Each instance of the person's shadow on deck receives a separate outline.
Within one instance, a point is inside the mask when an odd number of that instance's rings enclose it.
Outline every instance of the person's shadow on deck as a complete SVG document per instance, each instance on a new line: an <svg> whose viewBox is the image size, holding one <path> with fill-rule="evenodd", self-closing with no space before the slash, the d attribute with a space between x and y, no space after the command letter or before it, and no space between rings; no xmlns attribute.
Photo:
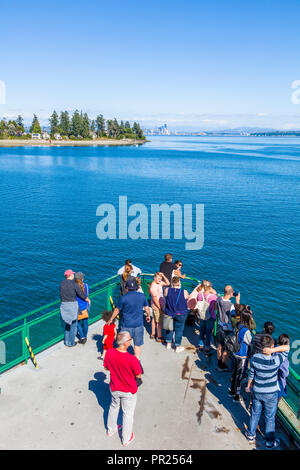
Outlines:
<svg viewBox="0 0 300 470"><path fill-rule="evenodd" d="M103 343L102 345L103 336L98 334L94 334L92 337L92 338L96 343L97 351L102 354L103 350Z"/></svg>
<svg viewBox="0 0 300 470"><path fill-rule="evenodd" d="M105 381L107 377L104 372L98 372L94 374L95 380L91 380L89 383L89 390L93 392L97 399L98 403L103 410L103 420L105 428L107 428L107 418L111 400L111 396L109 386Z"/></svg>

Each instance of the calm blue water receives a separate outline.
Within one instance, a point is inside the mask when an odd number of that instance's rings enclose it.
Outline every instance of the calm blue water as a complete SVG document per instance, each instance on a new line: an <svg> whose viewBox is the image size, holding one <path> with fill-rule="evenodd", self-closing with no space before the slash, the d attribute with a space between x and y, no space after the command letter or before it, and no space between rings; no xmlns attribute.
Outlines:
<svg viewBox="0 0 300 470"><path fill-rule="evenodd" d="M87 281L92 283L114 274L126 258L130 258L147 273L157 270L165 252L171 252L184 263L184 273L211 280L219 292L228 282L241 292L242 301L251 305L259 326L266 320L273 320L277 327L277 334L286 330L295 340L299 334L299 282L298 277L300 256L299 231L299 212L300 140L291 138L205 138L157 137L142 147L94 148L0 148L0 206L1 230L0 234L1 258L0 284L1 288L1 320L14 317L58 298L58 286L66 267L87 273ZM127 195L129 204L140 202L150 207L150 203L205 203L205 244L201 251L185 251L184 240L112 240L100 241L96 236L96 209L99 204L109 202L117 205L119 195Z"/></svg>

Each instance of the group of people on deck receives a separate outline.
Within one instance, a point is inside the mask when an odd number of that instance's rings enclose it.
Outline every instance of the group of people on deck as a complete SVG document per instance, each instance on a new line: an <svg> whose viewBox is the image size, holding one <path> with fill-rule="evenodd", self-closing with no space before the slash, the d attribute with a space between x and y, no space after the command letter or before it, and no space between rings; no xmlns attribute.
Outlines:
<svg viewBox="0 0 300 470"><path fill-rule="evenodd" d="M288 355L290 341L287 334L280 335L277 342L273 339L274 325L266 321L263 332L254 334L256 326L251 309L248 305L240 304L240 292L236 293L230 284L225 286L223 295L218 295L211 282L204 280L189 293L180 283L187 276L181 272L183 264L180 260L173 262L172 254L168 253L155 274L152 283L147 286L151 299L149 303L142 288L141 277L141 270L132 264L131 260L126 260L124 266L117 271L120 278L120 297L116 307L111 311L103 312L102 319L105 323L103 330L103 352L101 357L105 369L110 372L111 403L107 423L107 435L111 436L119 431L122 431L122 444L126 447L134 440L133 421L138 387L142 384L141 348L144 343L144 318L151 327L149 338L163 344L167 350L172 350L173 345L176 353L182 353L185 349L181 344L185 326L189 317L189 324L193 324L200 337L196 346L198 353L209 355L214 354L215 350L212 346L213 336L217 354L217 370L221 372L231 372L231 383L229 394L235 403L243 403L241 392L242 383L248 380L245 391L251 394L251 413L249 425L245 435L250 443L255 443L256 432L262 411L264 407L266 448L277 448L280 442L275 436L275 417L279 400L286 395L286 380L289 369ZM87 341L88 315L90 305L89 286L83 282L84 274L67 270L61 285L61 316L65 334L65 345L69 347L76 345L75 338L83 345ZM117 422L120 405L123 411L123 425L118 427ZM134 356L127 351L133 340ZM119 319L117 332L116 319Z"/></svg>

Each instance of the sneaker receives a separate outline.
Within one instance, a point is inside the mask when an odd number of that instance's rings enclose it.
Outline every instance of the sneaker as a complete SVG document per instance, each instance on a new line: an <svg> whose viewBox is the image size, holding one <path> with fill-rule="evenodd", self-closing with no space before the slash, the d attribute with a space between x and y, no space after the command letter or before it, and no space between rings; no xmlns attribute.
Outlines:
<svg viewBox="0 0 300 470"><path fill-rule="evenodd" d="M202 350L204 348L204 344L202 340L200 340L198 346L198 348Z"/></svg>
<svg viewBox="0 0 300 470"><path fill-rule="evenodd" d="M234 395L233 398L233 402L236 403L243 403L242 397L239 395Z"/></svg>
<svg viewBox="0 0 300 470"><path fill-rule="evenodd" d="M171 350L172 348L172 344L173 343L170 342L166 343L166 348L167 350Z"/></svg>
<svg viewBox="0 0 300 470"><path fill-rule="evenodd" d="M266 442L266 448L269 449L273 449L279 447L280 443L280 440L278 439L276 439L272 442Z"/></svg>
<svg viewBox="0 0 300 470"><path fill-rule="evenodd" d="M115 431L111 432L108 430L106 431L106 435L109 437L113 436L115 434L121 430L122 429L122 425L117 425L117 429Z"/></svg>
<svg viewBox="0 0 300 470"><path fill-rule="evenodd" d="M247 439L250 445L251 444L255 444L256 440L256 437L249 434L247 430L245 433L246 440Z"/></svg>
<svg viewBox="0 0 300 470"><path fill-rule="evenodd" d="M182 346L176 346L175 352L178 353L182 352L186 349Z"/></svg>
<svg viewBox="0 0 300 470"><path fill-rule="evenodd" d="M131 443L132 443L135 438L135 437L134 433L132 433L128 442L124 443L123 444L124 447L126 447Z"/></svg>
<svg viewBox="0 0 300 470"><path fill-rule="evenodd" d="M235 396L234 393L233 394L229 388L228 396L231 398L233 398Z"/></svg>

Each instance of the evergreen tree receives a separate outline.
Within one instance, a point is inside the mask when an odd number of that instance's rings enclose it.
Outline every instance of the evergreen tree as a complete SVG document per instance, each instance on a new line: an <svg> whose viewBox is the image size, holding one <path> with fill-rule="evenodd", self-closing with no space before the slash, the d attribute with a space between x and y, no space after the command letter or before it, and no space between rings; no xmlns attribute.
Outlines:
<svg viewBox="0 0 300 470"><path fill-rule="evenodd" d="M82 117L82 127L81 134L83 138L88 138L89 136L90 124L90 120L86 112Z"/></svg>
<svg viewBox="0 0 300 470"><path fill-rule="evenodd" d="M7 124L5 119L2 119L0 122L0 136L2 139L5 135L5 132L7 128Z"/></svg>
<svg viewBox="0 0 300 470"><path fill-rule="evenodd" d="M81 135L82 121L81 116L78 110L75 110L75 112L73 114L71 122L71 132L73 136L77 137Z"/></svg>
<svg viewBox="0 0 300 470"><path fill-rule="evenodd" d="M133 134L136 139L143 139L145 138L143 134L143 132L139 124L135 122L134 123L132 129Z"/></svg>
<svg viewBox="0 0 300 470"><path fill-rule="evenodd" d="M65 112L61 112L60 117L60 121L59 126L61 134L61 135L65 136L69 136L71 132L71 126L70 119L68 111L63 111Z"/></svg>
<svg viewBox="0 0 300 470"><path fill-rule="evenodd" d="M90 130L93 132L95 132L96 128L95 120L93 120L91 121Z"/></svg>
<svg viewBox="0 0 300 470"><path fill-rule="evenodd" d="M124 122L122 119L119 126L119 133L120 137L123 137L125 134L125 127Z"/></svg>
<svg viewBox="0 0 300 470"><path fill-rule="evenodd" d="M33 119L32 124L29 131L31 133L40 133L42 132L41 129L37 116L34 113L33 117L34 115Z"/></svg>
<svg viewBox="0 0 300 470"><path fill-rule="evenodd" d="M114 118L113 123L113 134L114 138L119 138L120 136L120 127L118 122L116 118Z"/></svg>
<svg viewBox="0 0 300 470"><path fill-rule="evenodd" d="M101 114L96 117L96 132L98 137L102 137L105 136L106 132L105 125L105 121L102 114Z"/></svg>
<svg viewBox="0 0 300 470"><path fill-rule="evenodd" d="M131 133L132 129L131 131L131 127L129 121L126 121L125 123L125 127L126 133Z"/></svg>
<svg viewBox="0 0 300 470"><path fill-rule="evenodd" d="M23 117L20 115L19 114L16 121L16 125L18 134L23 134L21 133L25 132L25 130L23 122Z"/></svg>
<svg viewBox="0 0 300 470"><path fill-rule="evenodd" d="M50 126L50 134L53 138L54 134L59 133L59 121L57 112L54 110L49 120Z"/></svg>

